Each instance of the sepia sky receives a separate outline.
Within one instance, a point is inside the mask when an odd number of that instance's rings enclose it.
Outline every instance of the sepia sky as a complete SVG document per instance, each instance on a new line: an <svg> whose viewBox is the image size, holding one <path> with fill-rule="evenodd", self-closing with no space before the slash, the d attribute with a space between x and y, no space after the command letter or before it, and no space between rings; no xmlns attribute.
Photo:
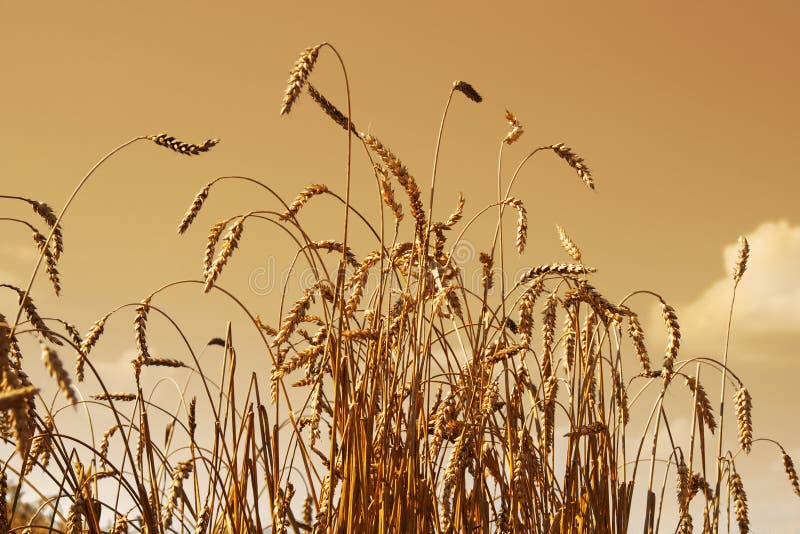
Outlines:
<svg viewBox="0 0 800 534"><path fill-rule="evenodd" d="M82 331L111 309L140 299L167 282L200 276L206 230L218 220L255 209L279 209L274 200L244 183L224 183L214 190L194 226L181 238L174 229L195 193L210 179L233 174L261 179L289 200L307 184L324 183L343 194L347 138L303 95L287 118L277 115L288 72L301 49L326 40L343 56L351 90L353 119L360 129L374 132L401 157L427 193L439 120L453 80L467 80L485 97L480 106L459 97L451 105L440 155L435 217L445 217L463 191L469 216L496 199L497 152L506 130L505 109L512 109L527 130L518 143L504 150L505 178L533 147L564 141L586 160L595 175L597 192L588 191L563 163L547 152L528 163L511 193L529 206L529 247L523 258L509 258L510 270L565 259L554 226L560 223L581 247L585 263L599 269L593 283L614 302L636 289L653 289L675 306L683 331L682 355L720 356L724 341L737 236L747 234L753 251L736 302L729 360L753 393L755 433L779 439L800 462L800 418L797 414L800 334L800 181L796 161L800 148L800 70L798 66L800 3L680 2L405 2L392 5L372 2L140 2L0 3L0 194L22 194L60 207L77 182L102 155L134 136L166 132L194 143L218 136L223 142L208 154L189 159L147 143L135 144L101 166L64 219L63 297L52 297L43 277L33 294L40 309L76 323ZM272 228L251 226L220 281L270 322L278 322L281 276L293 256L292 244ZM746 471L755 532L797 532L800 505L784 478L776 450L757 446ZM199 347L237 316L229 304L192 286L179 288L164 296L163 305L179 316ZM23 285L35 260L28 230L4 225L0 251L0 280ZM130 313L109 324L101 358L106 370L120 369L134 348ZM319 199L300 216L316 239L340 238L340 208L329 199ZM377 215L375 186L363 150L353 147L353 201L368 217ZM341 67L330 50L323 50L312 78L316 87L344 109L345 93ZM471 254L489 245L488 222L465 235ZM655 315L646 325L656 354L664 340ZM249 354L241 366L268 373L265 354ZM363 227L354 226L356 253L368 253ZM0 217L30 214L0 199ZM631 304L649 318L653 301L637 296ZM0 309L8 315L17 308L11 296L0 295ZM287 293L294 296L303 281L293 281Z"/></svg>

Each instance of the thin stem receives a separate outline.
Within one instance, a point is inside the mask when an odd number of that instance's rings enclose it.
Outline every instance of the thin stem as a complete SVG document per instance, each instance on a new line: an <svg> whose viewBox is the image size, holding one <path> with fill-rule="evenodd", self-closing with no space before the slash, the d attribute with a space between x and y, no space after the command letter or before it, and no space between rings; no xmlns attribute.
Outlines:
<svg viewBox="0 0 800 534"><path fill-rule="evenodd" d="M720 459L722 452L723 431L724 419L724 410L726 386L727 368L728 355L733 312L737 289L738 285L738 281L734 281L725 338L725 342L723 356L720 395L719 420L719 426L717 440L717 477L715 489L715 493L717 505L714 512L716 518L719 513L719 494L721 486L722 469Z"/></svg>

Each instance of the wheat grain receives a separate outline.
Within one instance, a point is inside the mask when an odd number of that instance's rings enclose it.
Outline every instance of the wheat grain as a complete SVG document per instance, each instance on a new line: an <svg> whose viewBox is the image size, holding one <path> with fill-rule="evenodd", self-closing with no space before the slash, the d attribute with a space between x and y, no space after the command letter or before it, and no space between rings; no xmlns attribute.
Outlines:
<svg viewBox="0 0 800 534"><path fill-rule="evenodd" d="M84 369L85 361L89 353L96 344L103 332L107 316L95 322L89 331L86 337L80 345L76 358L76 377L79 383L84 380Z"/></svg>
<svg viewBox="0 0 800 534"><path fill-rule="evenodd" d="M129 402L134 401L139 397L135 394L131 393L122 393L117 392L113 393L107 393L92 395L92 398L96 400L103 401L114 400L112 401Z"/></svg>
<svg viewBox="0 0 800 534"><path fill-rule="evenodd" d="M556 310L558 304L558 300L555 293L551 293L546 300L543 311L543 322L542 333L543 344L542 367L542 377L548 377L552 375L552 346L555 334Z"/></svg>
<svg viewBox="0 0 800 534"><path fill-rule="evenodd" d="M467 82L458 80L453 83L453 90L458 91L465 95L469 99L476 103L482 102L482 97L475 89L472 85Z"/></svg>
<svg viewBox="0 0 800 534"><path fill-rule="evenodd" d="M749 520L748 513L747 498L740 475L735 470L730 475L729 488L734 500L734 509L740 532L743 534L749 532Z"/></svg>
<svg viewBox="0 0 800 534"><path fill-rule="evenodd" d="M663 318L668 332L668 340L665 352L665 358L662 371L662 376L667 380L671 377L673 370L673 364L678 355L681 337L680 328L674 308L661 299L660 304Z"/></svg>
<svg viewBox="0 0 800 534"><path fill-rule="evenodd" d="M628 396L620 371L615 371L613 375L613 382L614 394L617 402L618 418L620 425L628 425L630 418Z"/></svg>
<svg viewBox="0 0 800 534"><path fill-rule="evenodd" d="M650 372L651 366L649 355L644 341L645 336L637 315L631 312L628 316L628 333L634 345L642 369L646 372Z"/></svg>
<svg viewBox="0 0 800 534"><path fill-rule="evenodd" d="M348 120L348 117L344 114L329 101L308 81L305 87L312 98L334 122L346 131L349 129L356 137L360 136L354 124Z"/></svg>
<svg viewBox="0 0 800 534"><path fill-rule="evenodd" d="M507 110L506 111L506 119L510 125L511 129L504 139L504 143L510 145L517 141L524 132L524 130L521 124L513 113Z"/></svg>
<svg viewBox="0 0 800 534"><path fill-rule="evenodd" d="M551 264L540 265L533 268L528 271L520 278L519 283L526 283L542 275L549 274L569 275L586 274L595 272L597 270L587 266L576 264L553 263Z"/></svg>
<svg viewBox="0 0 800 534"><path fill-rule="evenodd" d="M705 423L713 434L716 428L716 424L711 403L705 390L702 385L693 377L689 376L685 376L686 384L696 399L696 409L698 417L701 423Z"/></svg>
<svg viewBox="0 0 800 534"><path fill-rule="evenodd" d="M196 520L196 526L193 534L204 534L209 524L211 516L211 512L210 508L207 503L202 509L199 514Z"/></svg>
<svg viewBox="0 0 800 534"><path fill-rule="evenodd" d="M13 389L8 389L0 392L0 410L7 410L22 403L39 392L39 388L32 386L26 386Z"/></svg>
<svg viewBox="0 0 800 534"><path fill-rule="evenodd" d="M347 288L352 288L352 292L345 305L345 316L349 317L353 315L358 306L368 279L367 275L372 267L376 264L380 257L379 251L374 251L367 255L364 259L354 273L346 285Z"/></svg>
<svg viewBox="0 0 800 534"><path fill-rule="evenodd" d="M482 251L479 255L479 260L482 266L482 285L486 291L491 289L493 285L493 257L488 254Z"/></svg>
<svg viewBox="0 0 800 534"><path fill-rule="evenodd" d="M56 380L62 393L70 404L74 404L78 402L77 397L71 384L71 380L56 351L44 344L41 345L42 353L42 358L45 365L49 372Z"/></svg>
<svg viewBox="0 0 800 534"><path fill-rule="evenodd" d="M175 507L178 503L178 499L182 491L183 480L187 479L192 470L193 465L191 460L183 461L178 463L171 476L172 480L166 503L163 510L162 517L162 523L165 530L169 530L171 523Z"/></svg>
<svg viewBox="0 0 800 534"><path fill-rule="evenodd" d="M312 184L299 193L287 210L280 216L280 219L285 221L294 217L297 213L309 200L315 196L320 195L329 191L328 187L324 184Z"/></svg>
<svg viewBox="0 0 800 534"><path fill-rule="evenodd" d="M146 297L139 305L136 309L134 324L135 339L138 353L138 360L144 361L150 358L149 348L148 348L146 331L147 319L150 307L150 297Z"/></svg>
<svg viewBox="0 0 800 534"><path fill-rule="evenodd" d="M343 243L333 240L322 240L318 241L314 241L309 244L309 248L319 250L326 250L329 252L337 252L342 253L344 249ZM344 253L347 262L352 266L357 268L360 265L354 254L348 246L346 253Z"/></svg>
<svg viewBox="0 0 800 534"><path fill-rule="evenodd" d="M463 194L459 192L457 204L456 208L453 213L450 214L447 219L443 225L445 229L450 229L462 219L465 202Z"/></svg>
<svg viewBox="0 0 800 534"><path fill-rule="evenodd" d="M294 103L299 96L303 88L315 65L321 45L317 45L308 48L303 51L297 60L290 73L285 93L280 111L280 115L284 115L289 113Z"/></svg>
<svg viewBox="0 0 800 534"><path fill-rule="evenodd" d="M164 358L155 358L152 357L145 359L142 363L143 366L167 367L174 368L182 368L187 366L181 361L176 359Z"/></svg>
<svg viewBox="0 0 800 534"><path fill-rule="evenodd" d="M518 327L523 345L530 347L533 325L533 308L536 300L543 289L542 278L538 278L530 287L526 288L520 298L519 310L520 318Z"/></svg>
<svg viewBox="0 0 800 534"><path fill-rule="evenodd" d="M742 387L735 392L734 399L736 407L738 426L738 437L741 447L746 453L750 453L752 445L752 420L751 416L752 408L752 401L750 393L745 387Z"/></svg>
<svg viewBox="0 0 800 534"><path fill-rule="evenodd" d="M527 211L521 200L512 197L503 202L516 208L518 213L516 237L516 244L518 253L522 254L526 245L527 239L527 230L528 226L527 221Z"/></svg>
<svg viewBox="0 0 800 534"><path fill-rule="evenodd" d="M575 319L572 312L567 308L564 317L563 336L564 342L563 342L566 366L568 370L572 369L574 365L577 336L575 324Z"/></svg>
<svg viewBox="0 0 800 534"><path fill-rule="evenodd" d="M543 401L544 407L544 425L543 432L544 436L543 447L546 451L552 450L554 436L553 436L555 416L555 404L558 391L558 379L555 375L551 375L544 381L544 397Z"/></svg>
<svg viewBox="0 0 800 534"><path fill-rule="evenodd" d="M397 202L389 177L388 171L378 164L374 164L374 169L381 185L383 199L388 208L391 210L398 224L403 218L402 206Z"/></svg>
<svg viewBox="0 0 800 534"><path fill-rule="evenodd" d="M33 209L46 223L53 233L53 257L57 262L64 250L63 243L63 235L61 226L56 224L58 219L53 209L48 204L39 202L31 199L22 199L31 205Z"/></svg>
<svg viewBox="0 0 800 534"><path fill-rule="evenodd" d="M293 306L290 312L283 321L272 343L272 347L276 347L285 342L300 322L302 318L306 313L310 305L314 293L315 287L305 289L303 295Z"/></svg>
<svg viewBox="0 0 800 534"><path fill-rule="evenodd" d="M197 193L192 202L192 203L179 224L178 231L179 234L183 234L187 230L194 220L201 209L210 192L211 182Z"/></svg>
<svg viewBox="0 0 800 534"><path fill-rule="evenodd" d="M113 425L106 430L103 435L100 445L99 450L99 454L101 466L105 467L108 463L108 454L110 443L111 438L120 427L119 425Z"/></svg>
<svg viewBox="0 0 800 534"><path fill-rule="evenodd" d="M216 223L211 229L207 237L207 244L204 252L203 273L204 279L211 269L214 261L216 246L220 238L223 231L227 225L227 221Z"/></svg>
<svg viewBox="0 0 800 534"><path fill-rule="evenodd" d="M128 519L127 514L124 515L116 514L115 520L112 529L109 534L127 534L128 530Z"/></svg>
<svg viewBox="0 0 800 534"><path fill-rule="evenodd" d="M57 261L54 252L47 246L47 239L41 234L35 230L33 232L33 238L38 249L43 253L45 260L45 269L52 284L56 295L60 295L61 289L59 274L57 267Z"/></svg>
<svg viewBox="0 0 800 534"><path fill-rule="evenodd" d="M556 225L559 236L560 241L562 246L569 256L575 261L579 263L581 262L581 251L566 233L564 229L560 225Z"/></svg>
<svg viewBox="0 0 800 534"><path fill-rule="evenodd" d="M39 314L30 294L26 296L24 291L17 287L10 284L0 284L0 287L5 287L16 292L18 296L18 301L28 319L40 337L58 346L62 346L63 342L46 324Z"/></svg>
<svg viewBox="0 0 800 534"><path fill-rule="evenodd" d="M792 460L788 453L781 447L782 458L784 469L791 484L793 489L794 493L800 497L800 484L797 473Z"/></svg>
<svg viewBox="0 0 800 534"><path fill-rule="evenodd" d="M566 433L563 437L580 437L593 435L600 434L606 432L607 428L602 422L597 421L592 423L578 427L576 430Z"/></svg>
<svg viewBox="0 0 800 534"><path fill-rule="evenodd" d="M380 333L377 329L366 328L364 329L350 330L346 330L342 331L342 337L346 339L363 340L371 340L376 341L379 339Z"/></svg>
<svg viewBox="0 0 800 534"><path fill-rule="evenodd" d="M188 155L198 155L208 151L219 143L220 139L209 139L199 145L183 142L162 132L161 134L147 136L148 139L159 145L181 154Z"/></svg>
<svg viewBox="0 0 800 534"><path fill-rule="evenodd" d="M407 169L395 155L376 138L369 134L361 134L364 143L378 155L382 160L391 173L395 176L400 184L404 189L409 200L412 215L415 220L418 235L421 236L424 231L426 219L423 206L420 197L420 190L414 178L409 173Z"/></svg>
<svg viewBox="0 0 800 534"><path fill-rule="evenodd" d="M733 272L733 277L735 284L738 284L747 268L747 263L749 256L750 249L748 241L744 236L739 236L739 248L737 260Z"/></svg>
<svg viewBox="0 0 800 534"><path fill-rule="evenodd" d="M211 266L205 274L205 281L204 292L209 292L218 277L238 246L242 234L245 217L241 217L232 225L225 237L219 254Z"/></svg>
<svg viewBox="0 0 800 534"><path fill-rule="evenodd" d="M687 511L682 516L680 522L678 530L678 534L692 534L693 530L693 522L692 517Z"/></svg>
<svg viewBox="0 0 800 534"><path fill-rule="evenodd" d="M575 154L572 149L561 143L550 145L541 148L552 150L560 157L566 161L569 166L575 169L579 177L589 188L594 189L595 185L593 179L592 174L582 158Z"/></svg>

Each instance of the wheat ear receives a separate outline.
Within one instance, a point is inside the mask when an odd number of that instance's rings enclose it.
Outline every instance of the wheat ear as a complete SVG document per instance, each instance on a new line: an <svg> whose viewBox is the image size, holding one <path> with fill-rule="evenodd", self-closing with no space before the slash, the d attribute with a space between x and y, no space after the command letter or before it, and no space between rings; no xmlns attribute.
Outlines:
<svg viewBox="0 0 800 534"><path fill-rule="evenodd" d="M308 48L302 52L292 69L288 80L280 111L280 115L284 115L289 113L293 105L299 96L313 69L317 59L319 51L321 45L317 45Z"/></svg>
<svg viewBox="0 0 800 534"><path fill-rule="evenodd" d="M181 154L188 155L198 155L208 151L219 143L220 139L209 139L199 145L184 142L164 133L147 136L148 139L159 145Z"/></svg>

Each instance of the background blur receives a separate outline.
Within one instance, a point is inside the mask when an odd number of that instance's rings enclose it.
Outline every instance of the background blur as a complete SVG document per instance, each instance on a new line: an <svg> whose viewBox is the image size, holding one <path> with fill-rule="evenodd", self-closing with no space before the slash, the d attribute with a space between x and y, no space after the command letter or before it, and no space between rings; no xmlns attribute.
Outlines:
<svg viewBox="0 0 800 534"><path fill-rule="evenodd" d="M507 130L503 110L512 109L527 130L518 143L505 150L506 173L533 147L563 141L584 157L595 175L598 190L593 194L551 153L532 160L511 193L527 202L530 220L529 248L521 259L509 258L510 270L563 259L554 225L561 224L582 249L585 262L598 269L594 284L614 302L635 289L653 289L675 306L683 331L682 357L722 354L737 235L748 235L753 253L737 299L729 361L753 394L755 433L781 440L797 462L800 458L796 348L800 339L800 182L795 159L800 147L800 72L797 68L799 3L669 2L454 3L404 2L402 6L349 2L196 2L186 3L144 2L83 2L35 4L0 3L0 192L37 198L59 209L78 180L103 154L132 137L165 131L191 143L218 136L223 142L210 153L189 159L147 143L138 143L103 165L64 219L66 251L60 265L64 285L63 298L55 299L42 276L33 295L43 315L66 317L83 331L113 307L138 301L168 281L200 277L206 229L219 220L254 209L279 209L274 200L245 184L227 183L214 190L191 231L179 238L175 227L197 190L216 176L240 175L263 179L289 200L305 185L319 182L343 193L346 137L304 94L288 118L277 115L289 70L303 48L327 40L339 49L348 69L355 124L375 133L398 154L427 192L438 123L452 80L469 80L485 98L480 106L457 97L451 107L442 147L435 214L440 218L453 209L459 190L466 196L468 216L496 198L497 150ZM293 244L271 227L251 225L220 281L272 324L278 323L282 275L294 256ZM175 315L198 351L232 319L243 372L269 373L265 356L239 312L217 296L203 296L197 286L183 286L153 301ZM754 532L800 532L800 509L773 447L756 444L752 457L739 462L749 497ZM129 361L134 353L131 309L113 318L93 358L102 372L115 374L120 391L130 386ZM0 250L0 280L23 285L29 275L35 252L26 229L4 226ZM316 239L339 238L340 210L330 199L315 199L299 216ZM342 109L346 101L341 69L330 51L323 51L311 80ZM369 217L377 215L376 192L362 150L354 147L353 200ZM174 332L152 320L150 343L165 356L183 357ZM650 316L650 351L657 356L665 338L659 317ZM474 254L487 244L489 226L478 225L465 236ZM31 215L3 200L0 216ZM371 245L359 228L354 247L363 256ZM3 293L0 309L8 315L17 309L15 300ZM653 301L638 296L631 304L645 316ZM288 299L303 285L300 272L288 284ZM33 358L26 363L35 380L42 371ZM96 392L89 381L80 388L85 396Z"/></svg>

